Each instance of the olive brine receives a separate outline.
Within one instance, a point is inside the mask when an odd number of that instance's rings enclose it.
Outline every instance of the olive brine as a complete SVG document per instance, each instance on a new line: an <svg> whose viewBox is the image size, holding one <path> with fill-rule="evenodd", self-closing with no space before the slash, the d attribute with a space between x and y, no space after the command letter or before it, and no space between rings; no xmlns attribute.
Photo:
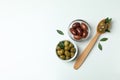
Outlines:
<svg viewBox="0 0 120 80"><path fill-rule="evenodd" d="M72 45L74 44L67 40L63 40L65 41L60 41L57 46L56 48L56 52L58 57L63 60L68 60L72 58L73 57L74 57L76 50L74 45Z"/></svg>

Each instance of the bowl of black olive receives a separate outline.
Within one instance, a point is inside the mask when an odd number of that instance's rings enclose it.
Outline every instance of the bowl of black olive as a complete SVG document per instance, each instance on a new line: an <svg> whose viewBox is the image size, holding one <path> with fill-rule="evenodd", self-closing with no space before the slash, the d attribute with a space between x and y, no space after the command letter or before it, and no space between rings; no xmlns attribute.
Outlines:
<svg viewBox="0 0 120 80"><path fill-rule="evenodd" d="M68 40L61 40L63 41L59 41L56 47L56 54L59 59L64 61L68 62L73 60L77 57L78 51L77 45L72 41Z"/></svg>
<svg viewBox="0 0 120 80"><path fill-rule="evenodd" d="M75 41L83 41L87 39L88 39L88 38L90 34L90 28L89 24L85 21L81 19L77 19L73 21L72 21L69 26L68 29L68 33L70 37L71 38Z"/></svg>

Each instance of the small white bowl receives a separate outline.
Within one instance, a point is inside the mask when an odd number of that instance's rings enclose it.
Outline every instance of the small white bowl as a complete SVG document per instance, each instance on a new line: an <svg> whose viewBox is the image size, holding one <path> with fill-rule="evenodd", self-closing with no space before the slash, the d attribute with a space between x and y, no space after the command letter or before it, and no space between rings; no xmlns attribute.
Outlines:
<svg viewBox="0 0 120 80"><path fill-rule="evenodd" d="M72 61L77 57L78 53L78 48L76 44L72 41L71 40L67 40L68 41L74 45L75 51L74 56L71 58L67 60L62 59L58 56L57 51L57 47L60 42L65 41L67 41L65 40L61 40L63 41L59 41L56 47L55 51L58 58L63 61L68 62Z"/></svg>
<svg viewBox="0 0 120 80"><path fill-rule="evenodd" d="M83 41L87 39L88 39L88 38L90 35L90 25L85 21L81 19L77 19L73 21L72 21L69 26L68 29L68 34L71 39L75 41L79 41L77 42L82 41ZM75 23L81 23L79 24L83 23L87 26L88 30L87 29L88 34L86 38L82 38L79 40L74 39L74 35L70 32L70 28L72 28L72 25Z"/></svg>

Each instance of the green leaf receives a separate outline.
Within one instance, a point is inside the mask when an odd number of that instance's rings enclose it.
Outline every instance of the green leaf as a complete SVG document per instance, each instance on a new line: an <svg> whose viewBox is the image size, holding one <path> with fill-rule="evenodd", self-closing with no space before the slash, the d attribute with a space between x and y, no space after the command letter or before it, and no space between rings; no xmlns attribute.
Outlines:
<svg viewBox="0 0 120 80"><path fill-rule="evenodd" d="M110 18L109 21L110 23L112 20L112 18Z"/></svg>
<svg viewBox="0 0 120 80"><path fill-rule="evenodd" d="M107 41L109 39L107 38L103 38L99 41Z"/></svg>
<svg viewBox="0 0 120 80"><path fill-rule="evenodd" d="M102 50L102 46L99 42L98 47L101 51Z"/></svg>
<svg viewBox="0 0 120 80"><path fill-rule="evenodd" d="M112 19L112 18L107 17L105 20L105 23L110 23Z"/></svg>
<svg viewBox="0 0 120 80"><path fill-rule="evenodd" d="M106 29L105 32L110 32L110 30L108 29Z"/></svg>
<svg viewBox="0 0 120 80"><path fill-rule="evenodd" d="M59 43L58 46L62 49L64 49L64 42L63 41Z"/></svg>
<svg viewBox="0 0 120 80"><path fill-rule="evenodd" d="M61 30L57 30L57 31L60 35L64 35L64 34Z"/></svg>

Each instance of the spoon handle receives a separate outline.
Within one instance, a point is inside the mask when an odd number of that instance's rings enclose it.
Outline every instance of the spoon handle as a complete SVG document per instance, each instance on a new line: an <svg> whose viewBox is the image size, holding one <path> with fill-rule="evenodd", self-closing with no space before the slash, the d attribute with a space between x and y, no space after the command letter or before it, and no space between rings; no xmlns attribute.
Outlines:
<svg viewBox="0 0 120 80"><path fill-rule="evenodd" d="M101 34L97 32L95 36L93 38L85 49L77 59L74 65L74 69L76 69L76 70L80 67L87 57L89 53L93 47L97 40Z"/></svg>

